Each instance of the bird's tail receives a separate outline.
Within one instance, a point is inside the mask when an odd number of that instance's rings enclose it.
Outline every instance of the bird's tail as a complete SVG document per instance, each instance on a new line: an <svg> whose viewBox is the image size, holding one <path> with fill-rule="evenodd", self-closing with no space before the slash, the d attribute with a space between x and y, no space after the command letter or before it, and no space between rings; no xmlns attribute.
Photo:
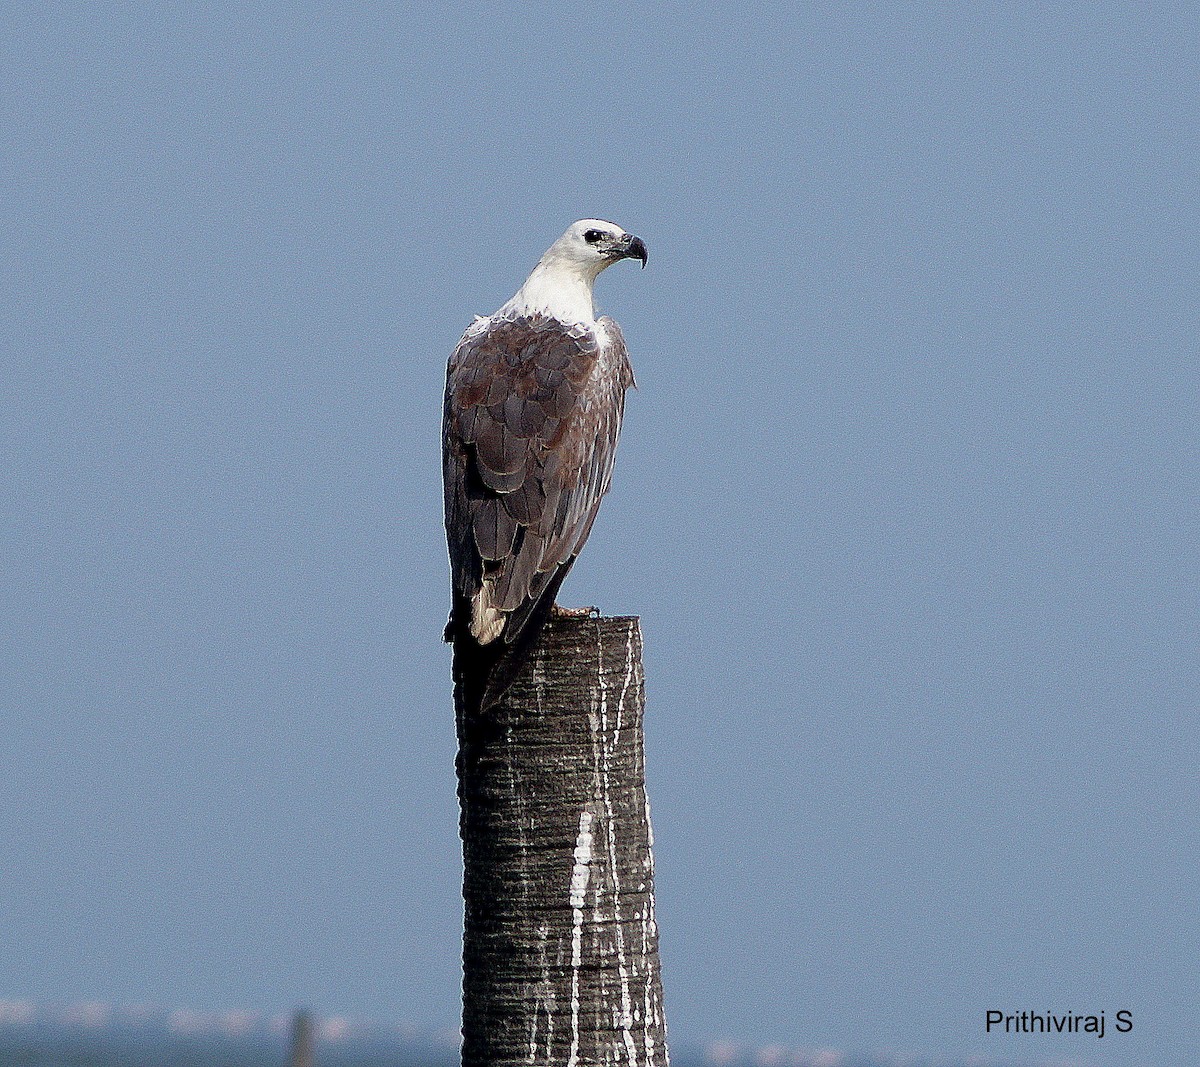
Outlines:
<svg viewBox="0 0 1200 1067"><path fill-rule="evenodd" d="M503 653L503 640L480 644L469 631L471 608L469 599L456 595L443 638L453 646L452 674L455 691L455 703L459 718L460 734L464 723L474 721L494 699L488 700L488 684L494 667Z"/></svg>
<svg viewBox="0 0 1200 1067"><path fill-rule="evenodd" d="M539 639L554 602L558 589L574 561L573 557L558 569L536 601L525 605L506 620L504 634L487 644L480 644L469 632L471 605L469 600L456 594L445 637L453 646L453 676L461 726L481 720L494 704L502 698L528 659Z"/></svg>
<svg viewBox="0 0 1200 1067"><path fill-rule="evenodd" d="M488 645L481 645L468 634L453 637L453 679L455 688L456 706L460 716L467 721L474 721L498 699L488 686L495 666L503 654L502 643L498 641Z"/></svg>

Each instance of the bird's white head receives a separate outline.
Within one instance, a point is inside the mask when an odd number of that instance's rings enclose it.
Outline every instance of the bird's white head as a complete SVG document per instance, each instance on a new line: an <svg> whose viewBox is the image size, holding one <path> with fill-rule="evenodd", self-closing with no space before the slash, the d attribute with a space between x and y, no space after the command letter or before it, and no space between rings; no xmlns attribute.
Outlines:
<svg viewBox="0 0 1200 1067"><path fill-rule="evenodd" d="M593 286L597 277L605 268L621 259L636 258L646 265L647 253L644 241L610 222L594 219L585 219L576 222L546 251L523 286L500 312L546 313L562 321L591 323L594 319Z"/></svg>

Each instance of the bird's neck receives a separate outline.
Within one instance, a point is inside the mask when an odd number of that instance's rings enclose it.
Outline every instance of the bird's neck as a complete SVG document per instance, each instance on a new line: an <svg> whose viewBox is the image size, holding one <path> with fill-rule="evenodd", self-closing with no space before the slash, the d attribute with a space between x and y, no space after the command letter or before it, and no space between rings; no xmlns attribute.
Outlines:
<svg viewBox="0 0 1200 1067"><path fill-rule="evenodd" d="M593 324L595 319L593 292L594 276L566 267L560 263L543 261L539 263L517 293L500 309L500 313L545 314L563 322Z"/></svg>

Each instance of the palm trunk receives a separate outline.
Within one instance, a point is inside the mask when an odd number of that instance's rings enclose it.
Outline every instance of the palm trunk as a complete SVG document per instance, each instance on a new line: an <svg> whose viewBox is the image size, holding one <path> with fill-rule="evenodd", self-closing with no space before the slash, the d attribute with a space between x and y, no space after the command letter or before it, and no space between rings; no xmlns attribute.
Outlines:
<svg viewBox="0 0 1200 1067"><path fill-rule="evenodd" d="M464 721L459 695L459 786L465 898L463 1067L581 1067L626 1064L630 1067L667 1067L667 1056L654 906L650 823L645 791L642 722L644 695L640 629L636 618L552 618L528 661L501 702L472 721Z"/></svg>

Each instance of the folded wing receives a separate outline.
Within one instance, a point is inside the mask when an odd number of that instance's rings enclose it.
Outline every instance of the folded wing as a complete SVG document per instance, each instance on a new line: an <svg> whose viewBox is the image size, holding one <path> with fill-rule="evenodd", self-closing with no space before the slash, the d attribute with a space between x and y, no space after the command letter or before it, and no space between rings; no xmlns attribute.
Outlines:
<svg viewBox="0 0 1200 1067"><path fill-rule="evenodd" d="M543 315L488 319L468 331L449 360L445 398L443 444L446 525L455 597L449 636L468 630L481 645L500 637L509 646L532 635L525 632L531 623L538 629L558 587L589 535L602 496L609 488L626 392L633 380L621 331L611 319L600 319L596 326L568 325Z"/></svg>

